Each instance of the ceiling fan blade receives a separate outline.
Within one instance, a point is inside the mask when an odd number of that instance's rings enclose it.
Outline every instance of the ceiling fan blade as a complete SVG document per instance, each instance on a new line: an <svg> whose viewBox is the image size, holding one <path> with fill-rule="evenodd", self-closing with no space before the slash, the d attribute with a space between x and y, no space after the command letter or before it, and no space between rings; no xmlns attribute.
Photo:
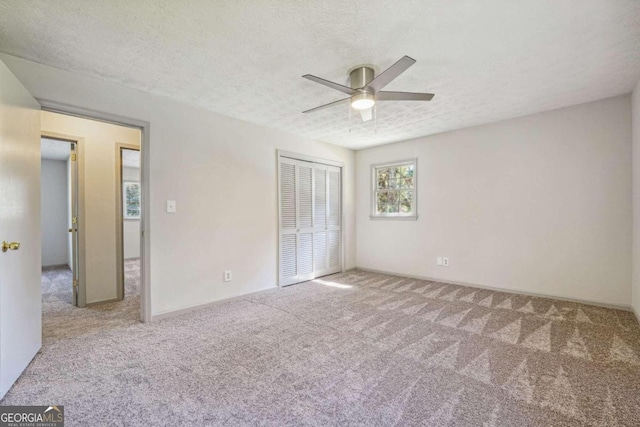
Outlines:
<svg viewBox="0 0 640 427"><path fill-rule="evenodd" d="M398 92L380 91L375 95L376 101L429 101L435 96L434 94L426 93Z"/></svg>
<svg viewBox="0 0 640 427"><path fill-rule="evenodd" d="M401 74L416 62L416 60L408 56L404 56L394 64L376 77L366 86L366 88L375 92L379 91L387 85Z"/></svg>
<svg viewBox="0 0 640 427"><path fill-rule="evenodd" d="M373 108L367 108L369 109L365 109L359 110L363 122L365 122L369 121L373 119Z"/></svg>
<svg viewBox="0 0 640 427"><path fill-rule="evenodd" d="M332 82L309 74L301 76L302 77L315 82L350 95L357 94L355 93L359 92L349 87Z"/></svg>
<svg viewBox="0 0 640 427"><path fill-rule="evenodd" d="M343 103L347 101L350 101L350 98L346 98L326 104L316 107L302 112L305 113L309 113L317 111Z"/></svg>

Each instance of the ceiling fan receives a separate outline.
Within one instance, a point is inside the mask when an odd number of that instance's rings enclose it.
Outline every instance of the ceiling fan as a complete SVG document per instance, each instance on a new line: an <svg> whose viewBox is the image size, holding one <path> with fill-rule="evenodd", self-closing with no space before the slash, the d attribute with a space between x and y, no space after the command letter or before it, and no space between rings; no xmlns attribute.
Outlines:
<svg viewBox="0 0 640 427"><path fill-rule="evenodd" d="M334 89L349 95L349 97L307 110L302 113L310 113L350 101L351 107L359 111L364 122L373 119L372 108L377 101L430 101L435 94L425 93L399 92L382 91L382 89L395 79L417 61L409 56L405 56L376 77L372 67L363 66L357 67L349 72L350 87L336 83L308 74L301 76L307 79Z"/></svg>

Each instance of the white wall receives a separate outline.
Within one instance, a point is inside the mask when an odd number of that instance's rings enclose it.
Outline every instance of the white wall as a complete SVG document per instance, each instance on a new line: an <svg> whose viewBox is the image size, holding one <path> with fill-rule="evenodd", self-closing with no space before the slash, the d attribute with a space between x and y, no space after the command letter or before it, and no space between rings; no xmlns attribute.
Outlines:
<svg viewBox="0 0 640 427"><path fill-rule="evenodd" d="M84 186L80 185L79 192L84 194L84 212L80 211L80 235L84 232L85 245L86 303L93 303L117 299L116 264L116 142L140 146L140 130L101 122L47 112L42 112L42 131L83 138L79 147L79 175L84 175ZM65 186L65 199L67 194Z"/></svg>
<svg viewBox="0 0 640 427"><path fill-rule="evenodd" d="M124 219L123 226L123 251L125 260L140 257L140 219ZM129 181L140 182L140 168L126 167L122 167L122 177L123 181Z"/></svg>
<svg viewBox="0 0 640 427"><path fill-rule="evenodd" d="M633 268L632 291L632 306L640 321L640 80L634 90L632 96L632 123L633 145Z"/></svg>
<svg viewBox="0 0 640 427"><path fill-rule="evenodd" d="M295 136L102 81L31 62L1 53L0 58L36 97L150 122L150 171L151 300L152 311L154 315L277 286L277 223L276 148L345 163L344 190L346 268L355 267L354 178L354 156L353 151ZM177 214L165 214L166 199L177 200ZM233 270L233 281L228 283L222 281L223 270Z"/></svg>
<svg viewBox="0 0 640 427"><path fill-rule="evenodd" d="M631 119L629 95L360 151L356 152L357 263L359 267L525 292L629 306L630 299L632 227L631 184ZM419 203L417 221L370 220L370 165L376 163L418 157ZM450 267L436 267L436 256L450 257Z"/></svg>
<svg viewBox="0 0 640 427"><path fill-rule="evenodd" d="M68 225L67 170L66 161L58 160L49 160L43 159L41 163L41 202L42 214L41 218L42 236L42 266L68 265L69 236Z"/></svg>

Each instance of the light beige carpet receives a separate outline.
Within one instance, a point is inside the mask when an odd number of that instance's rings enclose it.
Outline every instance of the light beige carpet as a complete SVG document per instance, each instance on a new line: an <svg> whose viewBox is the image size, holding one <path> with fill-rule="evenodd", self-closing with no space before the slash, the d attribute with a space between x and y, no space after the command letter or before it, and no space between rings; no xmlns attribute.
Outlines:
<svg viewBox="0 0 640 427"><path fill-rule="evenodd" d="M45 291L44 347L1 404L64 404L68 425L354 425L505 426L640 425L640 328L630 312L356 271L221 303L213 307L146 325L137 323L137 306L123 302L87 309L63 308L54 289Z"/></svg>

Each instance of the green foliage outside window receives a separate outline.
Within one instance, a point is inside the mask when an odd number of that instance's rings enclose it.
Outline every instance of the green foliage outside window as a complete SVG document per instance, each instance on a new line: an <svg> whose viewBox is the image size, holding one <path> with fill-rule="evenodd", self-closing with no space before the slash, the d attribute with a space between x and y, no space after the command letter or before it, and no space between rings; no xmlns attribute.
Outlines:
<svg viewBox="0 0 640 427"><path fill-rule="evenodd" d="M413 199L414 179L415 169L414 164L399 165L386 167L380 167L375 169L376 177L376 213L381 215L388 214L413 214Z"/></svg>
<svg viewBox="0 0 640 427"><path fill-rule="evenodd" d="M123 192L124 216L125 219L136 219L140 218L140 209L141 205L140 198L140 184L137 182L123 182L124 190Z"/></svg>

